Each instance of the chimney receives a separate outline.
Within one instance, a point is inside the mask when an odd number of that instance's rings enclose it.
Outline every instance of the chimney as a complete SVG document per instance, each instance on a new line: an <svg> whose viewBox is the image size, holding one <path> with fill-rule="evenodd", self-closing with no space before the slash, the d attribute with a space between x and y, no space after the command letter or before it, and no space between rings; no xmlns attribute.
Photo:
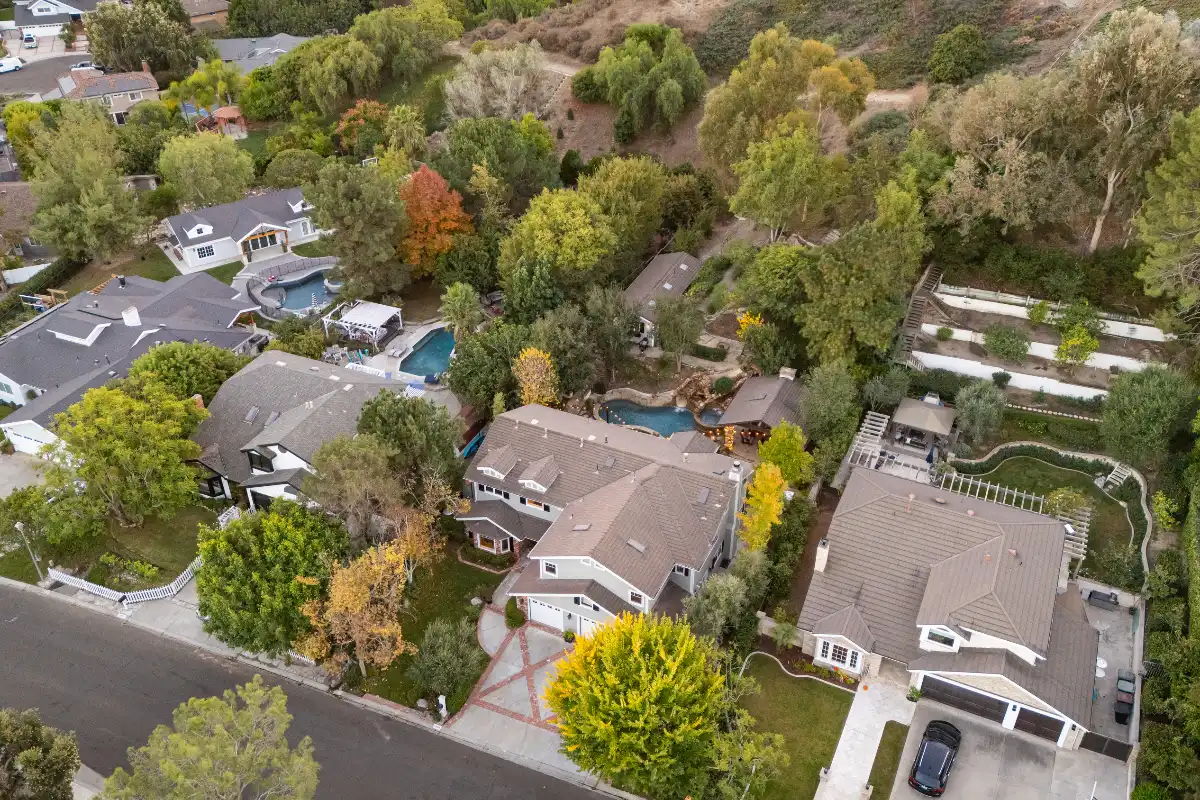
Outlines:
<svg viewBox="0 0 1200 800"><path fill-rule="evenodd" d="M141 72L148 74L152 74L148 64L147 60L142 60L141 65Z"/></svg>
<svg viewBox="0 0 1200 800"><path fill-rule="evenodd" d="M822 538L819 543L817 548L814 568L815 572L822 573L826 571L829 553L829 547L827 538Z"/></svg>
<svg viewBox="0 0 1200 800"><path fill-rule="evenodd" d="M141 324L139 311L136 306L131 306L122 311L122 318L125 326L132 327L140 327Z"/></svg>
<svg viewBox="0 0 1200 800"><path fill-rule="evenodd" d="M126 277L123 275L119 275L117 276L119 287L122 288L126 288L127 284Z"/></svg>
<svg viewBox="0 0 1200 800"><path fill-rule="evenodd" d="M736 483L740 482L742 473L741 466L741 461L734 461L732 466L728 474L728 479Z"/></svg>
<svg viewBox="0 0 1200 800"><path fill-rule="evenodd" d="M784 367L779 370L779 377L787 380L794 381L797 373L795 368Z"/></svg>

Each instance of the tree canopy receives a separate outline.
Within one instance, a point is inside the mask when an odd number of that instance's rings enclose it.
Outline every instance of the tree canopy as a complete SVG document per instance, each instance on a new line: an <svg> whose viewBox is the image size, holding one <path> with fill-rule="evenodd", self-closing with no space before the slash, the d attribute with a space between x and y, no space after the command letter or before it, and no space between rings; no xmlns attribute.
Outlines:
<svg viewBox="0 0 1200 800"><path fill-rule="evenodd" d="M578 190L546 190L532 201L528 210L514 225L510 234L501 243L499 269L502 279L523 263L544 265L559 286L569 293L584 290L589 284L602 283L610 268L612 256L619 244L609 219L595 200Z"/></svg>
<svg viewBox="0 0 1200 800"><path fill-rule="evenodd" d="M1113 382L1104 406L1101 429L1105 442L1114 455L1136 467L1146 467L1159 464L1169 451L1171 438L1185 427L1196 400L1196 389L1185 376L1164 366L1150 366L1144 370L1120 374Z"/></svg>
<svg viewBox="0 0 1200 800"><path fill-rule="evenodd" d="M405 207L408 219L408 230L400 245L405 262L412 265L412 277L419 278L432 274L438 257L452 248L454 234L470 234L475 230L470 217L462 208L462 199L459 193L449 188L444 178L423 163L399 188L399 196Z"/></svg>
<svg viewBox="0 0 1200 800"><path fill-rule="evenodd" d="M449 127L446 133L446 147L433 156L432 167L445 177L452 187L461 192L471 192L470 184L476 166L483 166L510 191L506 200L510 214L522 213L531 199L547 188L553 189L559 187L558 160L554 153L552 140L546 126L528 114L519 121L495 118L461 119Z"/></svg>
<svg viewBox="0 0 1200 800"><path fill-rule="evenodd" d="M185 399L198 394L202 397L206 405L211 402L217 391L226 380L250 362L250 358L204 342L169 342L155 347L133 361L128 374L130 379L136 382L157 381L178 398Z"/></svg>
<svg viewBox="0 0 1200 800"><path fill-rule="evenodd" d="M254 178L253 158L245 149L238 147L234 140L219 133L207 132L194 136L179 136L167 142L159 158L158 170L166 182L174 188L181 203L195 207L202 207L231 202L241 198Z"/></svg>
<svg viewBox="0 0 1200 800"><path fill-rule="evenodd" d="M463 430L461 421L447 412L446 408L421 397L411 397L384 391L364 404L359 417L357 430L361 434L371 434L392 450L391 463L393 471L400 480L413 506L431 483L455 484L460 476L461 460L457 454Z"/></svg>
<svg viewBox="0 0 1200 800"><path fill-rule="evenodd" d="M203 37L193 34L187 21L172 19L162 5L154 0L136 0L130 6L120 3L99 5L84 18L88 38L89 52L96 62L115 72L139 72L144 60L154 73L165 72L182 77L190 71L198 56L208 56L212 48Z"/></svg>
<svg viewBox="0 0 1200 800"><path fill-rule="evenodd" d="M491 324L483 330L464 339L456 345L455 357L448 368L448 383L454 393L476 408L491 408L495 394L500 393L515 407L517 384L512 374L511 365L528 342L528 330L526 326L502 322Z"/></svg>
<svg viewBox="0 0 1200 800"><path fill-rule="evenodd" d="M813 457L805 451L807 440L801 427L784 420L773 428L767 440L759 445L759 457L761 462L772 464L778 467L784 480L789 486L799 488L811 483L813 476Z"/></svg>
<svg viewBox="0 0 1200 800"><path fill-rule="evenodd" d="M72 782L81 762L74 733L64 733L42 723L36 710L23 710L0 708L0 789L7 798L41 800L69 800L73 797Z"/></svg>

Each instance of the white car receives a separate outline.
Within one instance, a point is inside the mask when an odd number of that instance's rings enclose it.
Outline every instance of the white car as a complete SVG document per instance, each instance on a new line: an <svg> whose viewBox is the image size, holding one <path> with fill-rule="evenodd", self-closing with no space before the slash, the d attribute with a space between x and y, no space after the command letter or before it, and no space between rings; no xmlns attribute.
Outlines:
<svg viewBox="0 0 1200 800"><path fill-rule="evenodd" d="M38 41L36 37L28 33L23 36L23 47L26 49L36 49L38 46Z"/></svg>
<svg viewBox="0 0 1200 800"><path fill-rule="evenodd" d="M4 73L18 71L24 66L26 60L16 57L8 57L4 58L0 58L0 73Z"/></svg>
<svg viewBox="0 0 1200 800"><path fill-rule="evenodd" d="M95 68L93 62L89 60L87 60L72 65L70 68L72 71L81 70L90 70Z"/></svg>

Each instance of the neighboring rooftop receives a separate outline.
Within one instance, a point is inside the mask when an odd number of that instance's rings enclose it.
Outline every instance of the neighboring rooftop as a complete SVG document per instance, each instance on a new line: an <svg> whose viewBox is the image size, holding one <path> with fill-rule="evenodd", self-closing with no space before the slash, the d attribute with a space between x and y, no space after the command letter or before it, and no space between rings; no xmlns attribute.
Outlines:
<svg viewBox="0 0 1200 800"><path fill-rule="evenodd" d="M762 424L773 427L784 421L803 426L801 408L805 392L803 386L792 377L778 376L758 376L748 378L739 389L718 422L720 426Z"/></svg>
<svg viewBox="0 0 1200 800"><path fill-rule="evenodd" d="M229 0L183 0L183 7L188 16L193 18L198 17L215 15L228 10L229 4ZM216 39L213 44L224 40ZM218 45L218 54L222 51Z"/></svg>
<svg viewBox="0 0 1200 800"><path fill-rule="evenodd" d="M1047 653L1065 540L1063 524L1038 514L943 491L930 485L862 468L854 468L828 529L828 561L824 572L814 572L798 624L808 631L834 614L854 605L875 641L871 651L905 664L918 656L919 624L960 625L1025 645L1042 655Z"/></svg>
<svg viewBox="0 0 1200 800"><path fill-rule="evenodd" d="M701 262L690 254L682 252L661 253L654 257L624 292L626 298L630 306L636 309L641 316L651 321L656 319L655 301L664 297L680 297L695 279L701 266Z"/></svg>
<svg viewBox="0 0 1200 800"><path fill-rule="evenodd" d="M204 208L170 217L166 221L179 245L183 247L189 247L225 238L239 240L264 224L286 229L289 222L303 217L308 213L302 210L303 197L298 187L254 196L233 202ZM210 232L190 238L187 232L202 225Z"/></svg>
<svg viewBox="0 0 1200 800"><path fill-rule="evenodd" d="M909 398L903 398L892 416L892 422L920 430L934 433L938 435L947 436L951 431L956 414L953 409L931 402Z"/></svg>
<svg viewBox="0 0 1200 800"><path fill-rule="evenodd" d="M237 64L245 75L257 67L273 65L283 55L309 39L306 37L299 37L281 33L270 37L214 39L212 43L223 61Z"/></svg>
<svg viewBox="0 0 1200 800"><path fill-rule="evenodd" d="M159 90L157 82L150 72L103 73L93 70L74 70L59 76L57 82L64 98L79 100L104 97L109 94Z"/></svg>

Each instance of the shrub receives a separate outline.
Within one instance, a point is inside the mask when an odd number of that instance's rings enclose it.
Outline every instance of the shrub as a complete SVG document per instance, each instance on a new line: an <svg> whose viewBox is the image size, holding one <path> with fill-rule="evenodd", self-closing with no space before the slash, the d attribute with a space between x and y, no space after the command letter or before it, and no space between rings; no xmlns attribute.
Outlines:
<svg viewBox="0 0 1200 800"><path fill-rule="evenodd" d="M936 337L938 341L949 341L953 336L953 330L945 326L937 328Z"/></svg>
<svg viewBox="0 0 1200 800"><path fill-rule="evenodd" d="M1043 324L1048 320L1050 312L1050 305L1048 301L1044 300L1040 300L1028 309L1028 318L1031 324L1038 325Z"/></svg>
<svg viewBox="0 0 1200 800"><path fill-rule="evenodd" d="M1155 783L1140 783L1133 790L1130 800L1172 800L1172 794L1167 788Z"/></svg>
<svg viewBox="0 0 1200 800"><path fill-rule="evenodd" d="M526 620L526 614L519 608L515 597L510 597L505 607L505 619L507 627L512 628L518 628L525 624Z"/></svg>
<svg viewBox="0 0 1200 800"><path fill-rule="evenodd" d="M952 402L961 388L971 383L975 380L969 376L960 375L943 369L935 369L922 372L915 372L910 375L909 390L911 396L920 397L928 393L935 393L943 400Z"/></svg>
<svg viewBox="0 0 1200 800"><path fill-rule="evenodd" d="M989 354L1007 361L1011 361L1019 363L1023 362L1028 353L1030 344L1029 336L1024 330L1008 325L997 323L988 326L984 331L984 347Z"/></svg>
<svg viewBox="0 0 1200 800"><path fill-rule="evenodd" d="M1147 608L1147 630L1152 631L1166 631L1177 637L1183 637L1187 622L1187 607L1185 597L1169 597L1163 599L1151 600Z"/></svg>
<svg viewBox="0 0 1200 800"><path fill-rule="evenodd" d="M724 362L728 352L724 346L710 347L696 343L691 346L691 354L695 357L714 362Z"/></svg>
<svg viewBox="0 0 1200 800"><path fill-rule="evenodd" d="M1010 373L1003 371L999 371L992 374L992 378L993 382L998 388L1003 389L1008 385L1012 377Z"/></svg>
<svg viewBox="0 0 1200 800"><path fill-rule="evenodd" d="M695 297L707 297L716 286L720 283L725 273L732 265L733 261L722 253L709 258L704 261L693 282L687 290L687 295Z"/></svg>
<svg viewBox="0 0 1200 800"><path fill-rule="evenodd" d="M788 596L796 569L802 559L811 525L815 516L813 505L803 498L797 497L785 506L780 522L772 530L770 543L767 592L767 605L775 606Z"/></svg>
<svg viewBox="0 0 1200 800"><path fill-rule="evenodd" d="M1164 599L1173 597L1178 593L1183 577L1182 555L1177 550L1169 549L1159 553L1154 567L1148 577L1148 583L1147 592L1151 598Z"/></svg>
<svg viewBox="0 0 1200 800"><path fill-rule="evenodd" d="M572 122L575 118L574 110L570 108L567 111L567 119Z"/></svg>
<svg viewBox="0 0 1200 800"><path fill-rule="evenodd" d="M928 69L930 77L933 81L941 83L959 83L983 70L988 58L988 46L981 31L977 26L969 24L960 24L951 30L938 36L928 62Z"/></svg>
<svg viewBox="0 0 1200 800"><path fill-rule="evenodd" d="M605 85L598 79L595 67L587 67L574 74L571 86L573 95L583 103L597 103L605 101Z"/></svg>
<svg viewBox="0 0 1200 800"><path fill-rule="evenodd" d="M724 396L729 394L733 391L734 385L734 381L729 376L723 376L713 381L712 388L713 393L719 396Z"/></svg>
<svg viewBox="0 0 1200 800"><path fill-rule="evenodd" d="M425 632L419 648L408 672L409 678L420 687L423 696L445 695L449 698L474 685L487 661L487 657L476 641L474 627L468 619L450 620L442 617L431 622ZM455 709L451 708L448 700L448 709L452 714Z"/></svg>

